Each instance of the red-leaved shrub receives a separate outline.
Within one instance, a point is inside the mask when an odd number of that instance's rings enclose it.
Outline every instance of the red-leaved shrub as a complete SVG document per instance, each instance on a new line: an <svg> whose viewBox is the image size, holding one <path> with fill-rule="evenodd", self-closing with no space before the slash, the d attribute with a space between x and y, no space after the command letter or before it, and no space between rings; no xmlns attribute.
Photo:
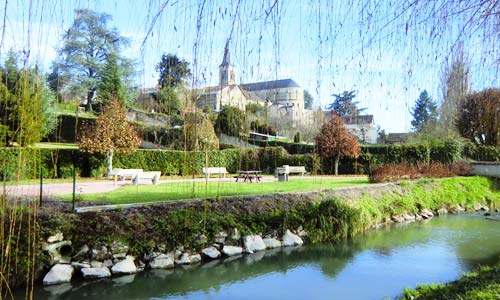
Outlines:
<svg viewBox="0 0 500 300"><path fill-rule="evenodd" d="M407 163L400 164L396 164L382 165L372 170L369 176L370 182L375 183L396 181L406 179L417 179L422 177L433 178L440 178L458 176L464 176L468 175L472 167L470 164L464 163L440 164L441 163L421 164L412 165Z"/></svg>

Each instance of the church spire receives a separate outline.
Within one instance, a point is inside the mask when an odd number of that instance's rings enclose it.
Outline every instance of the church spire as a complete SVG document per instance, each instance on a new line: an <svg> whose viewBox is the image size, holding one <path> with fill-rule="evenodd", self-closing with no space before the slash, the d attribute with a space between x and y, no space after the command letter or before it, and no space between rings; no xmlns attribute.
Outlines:
<svg viewBox="0 0 500 300"><path fill-rule="evenodd" d="M219 65L220 84L221 86L228 85L232 85L236 84L236 70L234 65L232 65L230 57L229 47L229 43L230 39L226 43L224 50L224 54L222 62L220 66Z"/></svg>

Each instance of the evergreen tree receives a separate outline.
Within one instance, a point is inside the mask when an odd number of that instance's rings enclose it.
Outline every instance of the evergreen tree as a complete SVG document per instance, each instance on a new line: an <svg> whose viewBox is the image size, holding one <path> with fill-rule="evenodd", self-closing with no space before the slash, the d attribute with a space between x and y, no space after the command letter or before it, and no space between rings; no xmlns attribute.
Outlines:
<svg viewBox="0 0 500 300"><path fill-rule="evenodd" d="M425 89L420 95L416 102L412 112L413 120L410 122L416 132L421 132L425 130L429 124L435 124L437 120L437 105L435 101L429 96L427 91Z"/></svg>
<svg viewBox="0 0 500 300"><path fill-rule="evenodd" d="M331 111L334 111L336 115L342 118L346 116L356 116L363 112L367 108L358 108L358 102L353 100L356 96L356 91L352 90L353 91L345 91L341 94L335 94L331 95L336 99L326 108Z"/></svg>
<svg viewBox="0 0 500 300"><path fill-rule="evenodd" d="M104 104L108 105L112 99L117 99L123 104L127 104L126 97L122 80L122 73L120 68L118 64L118 58L115 52L111 52L108 56L107 61L103 69L102 78L98 85L97 93L98 97Z"/></svg>
<svg viewBox="0 0 500 300"><path fill-rule="evenodd" d="M179 59L176 55L170 54L163 54L160 61L156 66L156 71L159 72L159 78L158 83L161 88L170 87L177 87L181 85L185 79L191 75L191 71L189 68L189 63L183 59Z"/></svg>
<svg viewBox="0 0 500 300"><path fill-rule="evenodd" d="M308 90L304 90L304 108L307 109L312 109L312 105L314 100L312 96Z"/></svg>

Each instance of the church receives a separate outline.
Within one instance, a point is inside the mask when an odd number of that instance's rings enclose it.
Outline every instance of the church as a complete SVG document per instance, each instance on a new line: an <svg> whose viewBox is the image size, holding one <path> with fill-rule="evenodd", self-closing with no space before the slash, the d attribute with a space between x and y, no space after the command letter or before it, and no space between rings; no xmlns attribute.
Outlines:
<svg viewBox="0 0 500 300"><path fill-rule="evenodd" d="M219 112L223 106L228 105L233 106L245 111L247 105L253 103L268 107L268 116L290 121L292 126L296 125L297 123L306 121L308 115L312 114L312 110L308 110L304 108L304 89L292 79L284 79L243 84L236 83L237 73L237 68L231 63L230 53L227 45L225 46L222 62L219 67L219 85L200 89L195 91L196 97L196 105L200 108L209 108L215 112Z"/></svg>

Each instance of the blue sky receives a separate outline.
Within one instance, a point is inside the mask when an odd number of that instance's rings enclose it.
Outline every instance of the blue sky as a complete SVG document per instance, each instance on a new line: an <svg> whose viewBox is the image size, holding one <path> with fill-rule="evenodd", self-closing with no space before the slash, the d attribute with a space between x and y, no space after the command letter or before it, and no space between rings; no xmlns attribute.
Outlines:
<svg viewBox="0 0 500 300"><path fill-rule="evenodd" d="M114 26L131 41L124 54L137 62L137 85L142 86L156 85L157 77L154 67L162 53L174 53L190 61L195 77L194 86L216 85L218 81L218 66L222 59L224 45L229 37L232 60L238 69L239 81L243 83L284 78L292 78L314 96L316 106L324 107L333 100L331 94L353 89L358 91L357 101L375 116L375 122L388 132L410 131L411 109L422 90L426 88L434 99L441 101L440 85L443 62L447 60L460 33L463 18L451 18L444 21L439 18L426 19L425 15L413 17L411 10L394 20L393 16L404 5L387 1L367 0L354 1L296 0L283 1L265 0L253 1L237 0L223 1L213 0L169 1L161 11L164 0L136 1L131 0L85 1L57 0L12 0L7 4L5 35L1 51L5 53L10 48L30 53L30 63L37 63L47 69L56 54L55 49L61 45L61 35L71 26L74 8L87 8L112 15L110 26ZM464 43L472 64L472 86L475 90L498 85L496 65L487 53L489 47L495 49L494 41L490 46L478 32L466 36ZM0 13L3 20L4 3ZM151 27L151 35L145 35ZM155 24L152 19L158 14Z"/></svg>

